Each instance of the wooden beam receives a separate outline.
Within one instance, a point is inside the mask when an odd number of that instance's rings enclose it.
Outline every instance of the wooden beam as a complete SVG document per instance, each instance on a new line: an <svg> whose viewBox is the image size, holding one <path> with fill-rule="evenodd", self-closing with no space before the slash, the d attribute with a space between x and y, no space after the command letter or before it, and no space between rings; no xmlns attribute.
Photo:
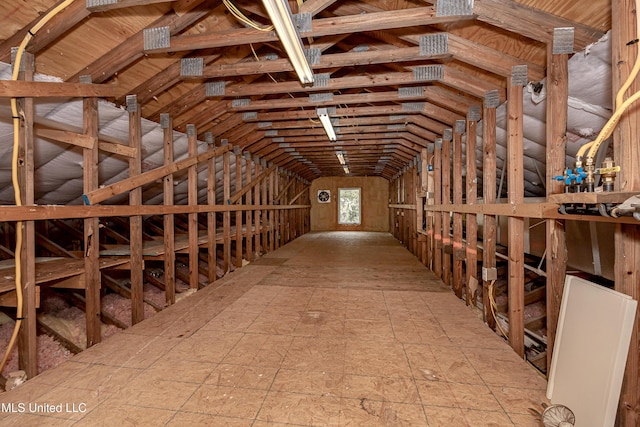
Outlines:
<svg viewBox="0 0 640 427"><path fill-rule="evenodd" d="M462 239L463 227L462 214L457 212L453 214L453 250L452 254L453 260L452 284L453 290L458 298L462 298L463 292L463 269L464 249ZM463 200L462 153L462 135L465 130L466 123L462 121L458 121L453 130L453 157L452 161L453 167L453 204L461 204Z"/></svg>
<svg viewBox="0 0 640 427"><path fill-rule="evenodd" d="M35 223L31 221L24 221L20 220L16 225L22 234L22 245L19 252L17 248L15 252L20 254L20 259L16 261L16 267L20 266L21 275L20 279L16 273L16 288L21 285L22 289L23 303L22 320L18 337L19 368L25 371L28 378L32 378L38 374L38 356L36 322L37 291L36 287L35 260L36 243L35 238ZM19 129L19 139L17 167L18 183L21 197L20 204L29 206L35 204L34 157L34 105L32 97L19 100L18 111L22 118ZM25 52L22 62L26 71L21 73L22 83L31 83L34 77L34 55Z"/></svg>
<svg viewBox="0 0 640 427"><path fill-rule="evenodd" d="M564 192L563 183L553 179L554 176L563 175L565 167L566 149L566 137L568 106L568 63L569 55L565 53L554 54L554 47L552 43L547 46L547 69L546 138L546 181L545 185L547 196ZM563 291L568 256L567 252L564 221L552 219L546 221L546 304L547 338L547 366L551 366L554 345Z"/></svg>
<svg viewBox="0 0 640 427"><path fill-rule="evenodd" d="M451 243L450 233L451 225L451 218L449 212L442 211L442 277L443 281L447 286L451 286L452 265L451 255L448 251L448 247ZM451 205L451 137L443 137L441 158L442 188L442 205Z"/></svg>
<svg viewBox="0 0 640 427"><path fill-rule="evenodd" d="M84 194L83 197L85 204L90 205L99 203L112 197L140 187L148 183L161 179L165 176L185 169L219 155L231 149L231 146L224 146L211 151L207 151L174 163L151 170L129 178L98 189L94 191Z"/></svg>
<svg viewBox="0 0 640 427"><path fill-rule="evenodd" d="M292 205L309 190L310 186L306 186L294 196L288 204L291 205Z"/></svg>
<svg viewBox="0 0 640 427"><path fill-rule="evenodd" d="M228 204L234 204L241 200L244 195L254 187L262 182L268 175L270 173L275 169L276 165L272 165L271 167L267 169L262 172L255 178L249 183L235 192L228 200L227 198Z"/></svg>
<svg viewBox="0 0 640 427"><path fill-rule="evenodd" d="M101 341L101 321L100 317L101 311L101 279L99 259L100 226L98 217L84 219L84 260L85 294L86 336L86 342L87 348ZM86 136L94 142L92 146L86 147L83 151L83 191L88 192L98 188L99 182L98 172L99 152L96 144L99 124L98 111L98 98L84 98L83 103L83 125Z"/></svg>
<svg viewBox="0 0 640 427"><path fill-rule="evenodd" d="M254 257L253 252L253 227L254 227L252 211L248 209L245 213L245 247L246 259L249 261L253 261ZM245 179L248 184L252 181L252 169L253 165L250 153L245 153ZM251 190L248 190L245 196L245 204L251 204L253 200Z"/></svg>
<svg viewBox="0 0 640 427"><path fill-rule="evenodd" d="M166 305L171 305L175 303L175 278L175 222L173 214L163 215L164 257L164 275L165 297ZM160 123L163 130L163 154L165 166L171 165L174 161L174 136L171 116L167 114L161 117ZM174 204L174 179L173 174L167 174L163 179L163 205L170 206Z"/></svg>
<svg viewBox="0 0 640 427"><path fill-rule="evenodd" d="M93 13L98 12L103 12L123 8L139 6L143 6L161 3L165 3L174 1L176 0L116 0L116 2L114 3L87 7L87 9Z"/></svg>
<svg viewBox="0 0 640 427"><path fill-rule="evenodd" d="M638 14L633 0L615 0L611 2L612 16L612 64L613 88L615 94L629 76L638 54L637 48L629 48L628 42L637 38L636 25ZM635 107L624 114L613 134L614 160L621 167L621 171L616 180L616 191L640 191L640 149L637 143L640 132L640 118ZM640 272L638 268L640 264L640 227L636 225L620 225L616 227L614 236L615 262L614 268L615 290L631 296L636 300L640 300ZM617 425L638 425L640 421L640 330L640 308L636 314L620 397ZM636 93L640 88L636 78L628 89L627 94Z"/></svg>
<svg viewBox="0 0 640 427"><path fill-rule="evenodd" d="M223 267L225 274L230 271L231 261L231 233L230 212L226 210L223 215ZM221 148L227 148L221 153L223 156L223 200L229 200L230 196L231 175L230 170L230 151L231 147L225 139Z"/></svg>
<svg viewBox="0 0 640 427"><path fill-rule="evenodd" d="M9 80L0 80L0 98L16 98L23 97L42 98L49 97L58 98L81 97L97 97L106 98L117 96L118 87L113 84L106 85L54 82L17 81Z"/></svg>
<svg viewBox="0 0 640 427"><path fill-rule="evenodd" d="M207 212L207 253L208 279L210 284L217 280L217 221L215 212ZM207 201L208 205L212 206L216 205L216 158L212 157L207 164ZM206 134L207 143L209 144L209 151L215 150L214 140L212 135Z"/></svg>
<svg viewBox="0 0 640 427"><path fill-rule="evenodd" d="M488 99L486 97L483 106L483 160L483 207L495 206L496 198L496 109L497 105L492 96ZM486 271L496 271L496 258L495 254L496 250L496 215L484 215L483 216L483 268ZM492 280L483 280L483 300L484 320L491 329L495 329L496 325L496 320L490 309L491 305L489 297L489 291Z"/></svg>
<svg viewBox="0 0 640 427"><path fill-rule="evenodd" d="M474 4L474 11L478 20L547 44L553 40L553 28L570 27L575 27L575 44L577 50L581 50L590 44L598 40L603 36L604 32L555 15L508 0L476 0Z"/></svg>
<svg viewBox="0 0 640 427"><path fill-rule="evenodd" d="M479 284L477 265L478 260L477 253L477 214L466 214L466 281L467 285L466 292L466 301L469 306L476 307L477 295L477 288L473 288ZM479 115L470 109L467 119L466 138L466 203L472 205L477 204L477 171L476 166L477 120Z"/></svg>
<svg viewBox="0 0 640 427"><path fill-rule="evenodd" d="M188 250L189 266L189 285L191 289L198 289L199 285L199 274L198 267L199 263L198 226L198 213L188 213L188 232L189 246ZM198 206L198 176L197 163L188 168L188 204L191 206ZM187 125L188 153L189 157L197 156L198 148L197 132L194 125Z"/></svg>
<svg viewBox="0 0 640 427"><path fill-rule="evenodd" d="M35 132L36 136L77 146L90 149L94 147L99 139L97 137L91 137L85 134L80 134L72 132L60 130L43 128L36 125Z"/></svg>
<svg viewBox="0 0 640 427"><path fill-rule="evenodd" d="M319 63L311 64L312 69L326 69L352 66L417 61L433 59L442 59L450 57L450 55L421 55L419 47L410 47L387 50L372 50L364 52L351 52L321 55ZM202 75L197 79L207 79L246 75L294 71L290 61L286 59L276 59L271 61L249 62L244 62L232 64L212 64L204 67Z"/></svg>
<svg viewBox="0 0 640 427"><path fill-rule="evenodd" d="M272 207L268 212L268 222L269 244L269 250L274 252L275 248L275 228L274 224L275 218L275 211ZM274 204L275 190L277 185L276 180L278 175L276 167L269 176L269 186L268 190L269 198L269 205L273 206Z"/></svg>
<svg viewBox="0 0 640 427"><path fill-rule="evenodd" d="M129 217L130 234L129 238L130 244L131 282L131 306L132 326L144 320L144 302L143 273L144 265L142 249L143 235L141 215L133 215ZM141 114L140 107L135 96L127 100L127 105L129 113L129 134L130 144L136 151L136 157L129 159L129 178L134 180L140 176L142 165L142 147L141 124ZM135 186L129 190L129 203L131 207L137 207L142 205L142 190L141 186Z"/></svg>
<svg viewBox="0 0 640 427"><path fill-rule="evenodd" d="M414 71L361 76L355 76L336 78L330 78L326 86L300 86L299 81L291 81L276 83L255 83L250 85L240 84L229 86L225 89L224 97L245 97L255 95L276 94L292 92L321 92L349 88L356 88L379 87L399 85L415 85L416 81ZM482 96L487 90L498 89L493 85L467 75L451 67L445 67L444 77L439 81L443 84L476 96Z"/></svg>
<svg viewBox="0 0 640 427"><path fill-rule="evenodd" d="M432 263L433 265L432 269L438 277L442 278L442 254L443 246L442 215L435 213L434 230L434 254ZM434 144L434 158L433 162L434 176L434 186L435 190L434 195L434 204L438 205L442 204L442 140L440 137Z"/></svg>
<svg viewBox="0 0 640 427"><path fill-rule="evenodd" d="M236 257L234 263L237 268L241 268L243 260L243 252L242 248L243 242L242 217L242 211L238 210L235 213L235 229L236 233L235 240L236 247L235 249ZM235 153L235 187L236 193L233 197L237 196L242 190L243 179L242 168L242 157L239 148ZM238 200L242 200L242 195L240 195Z"/></svg>
<svg viewBox="0 0 640 427"><path fill-rule="evenodd" d="M262 251L261 238L261 228L263 220L261 209L260 211L258 207L254 212L255 226L256 227L255 234L255 239L254 246L256 255L261 255L265 253ZM254 192L254 205L259 206L262 202L264 203L266 201L261 201L261 191L257 186ZM255 173L259 177L261 170L261 165L260 158L254 155Z"/></svg>
<svg viewBox="0 0 640 427"><path fill-rule="evenodd" d="M473 16L463 17L437 17L435 7L430 6L371 13L366 14L367 19L363 19L361 14L312 20L312 31L299 32L301 37L319 37L332 35L353 33L445 23L452 22L457 22L463 19L473 19ZM274 32L257 32L253 29L234 29L212 33L196 35L175 36L171 38L170 47L150 50L148 52L174 52L226 47L240 44L261 43L273 42L279 40Z"/></svg>
<svg viewBox="0 0 640 427"><path fill-rule="evenodd" d="M515 217L508 217L508 254L509 260L508 265L509 341L510 345L519 356L524 357L524 219ZM516 82L514 77L510 77L508 88L507 137L507 153L508 157L507 166L508 171L507 176L508 202L512 205L523 203L524 199L523 148L523 87L522 82Z"/></svg>
<svg viewBox="0 0 640 427"><path fill-rule="evenodd" d="M262 189L261 199L263 206L265 206L262 210L261 215L261 229L262 235L261 239L262 249L262 253L265 254L268 252L268 218L266 205L270 204L269 203L267 188L267 180L262 180L261 185ZM265 160L261 158L261 165L263 169L267 167L267 164ZM266 172L273 168L275 169L275 165L265 170Z"/></svg>

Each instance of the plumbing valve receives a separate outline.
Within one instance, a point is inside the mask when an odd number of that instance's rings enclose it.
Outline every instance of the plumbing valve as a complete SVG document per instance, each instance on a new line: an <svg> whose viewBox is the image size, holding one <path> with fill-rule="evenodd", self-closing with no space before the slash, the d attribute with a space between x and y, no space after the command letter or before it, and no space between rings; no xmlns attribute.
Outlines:
<svg viewBox="0 0 640 427"><path fill-rule="evenodd" d="M608 157L604 159L600 168L596 170L596 173L600 174L602 180L603 188L603 192L610 192L614 190L614 185L617 173L620 172L620 166L616 166L614 160Z"/></svg>

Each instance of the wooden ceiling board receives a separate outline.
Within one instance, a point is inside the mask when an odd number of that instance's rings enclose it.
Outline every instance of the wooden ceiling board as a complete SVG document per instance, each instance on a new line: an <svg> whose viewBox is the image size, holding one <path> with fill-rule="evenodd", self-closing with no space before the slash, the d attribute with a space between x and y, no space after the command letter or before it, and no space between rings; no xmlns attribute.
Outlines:
<svg viewBox="0 0 640 427"><path fill-rule="evenodd" d="M560 1L556 0L513 0L518 3L562 17L604 31L611 29L611 0L564 0Z"/></svg>
<svg viewBox="0 0 640 427"><path fill-rule="evenodd" d="M57 3L56 0L32 0L19 2L11 1L6 1L0 2L0 40L5 40L10 37L24 27L28 23L39 17Z"/></svg>

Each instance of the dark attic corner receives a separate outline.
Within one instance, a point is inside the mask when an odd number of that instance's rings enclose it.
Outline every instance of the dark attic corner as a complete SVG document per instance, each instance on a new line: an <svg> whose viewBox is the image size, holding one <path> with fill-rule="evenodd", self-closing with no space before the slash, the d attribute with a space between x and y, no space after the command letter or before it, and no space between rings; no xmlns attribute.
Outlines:
<svg viewBox="0 0 640 427"><path fill-rule="evenodd" d="M640 295L640 151L638 131L640 0L342 0L38 0L1 2L0 6L0 425L295 426L640 426L640 355L637 299Z"/></svg>

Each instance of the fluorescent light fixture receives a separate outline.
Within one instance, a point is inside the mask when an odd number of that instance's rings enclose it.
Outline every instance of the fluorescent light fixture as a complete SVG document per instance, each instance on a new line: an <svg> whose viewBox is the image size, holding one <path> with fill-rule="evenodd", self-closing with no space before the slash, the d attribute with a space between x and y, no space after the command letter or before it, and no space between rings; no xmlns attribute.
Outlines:
<svg viewBox="0 0 640 427"><path fill-rule="evenodd" d="M330 141L336 141L337 138L329 116L326 108L318 108L316 112Z"/></svg>
<svg viewBox="0 0 640 427"><path fill-rule="evenodd" d="M340 151L339 151L335 153L341 165L345 165L346 163L343 153Z"/></svg>
<svg viewBox="0 0 640 427"><path fill-rule="evenodd" d="M264 6L271 20L273 25L294 69L303 85L309 85L314 83L314 76L310 66L305 55L302 43L296 27L292 21L291 12L287 0L262 0Z"/></svg>
<svg viewBox="0 0 640 427"><path fill-rule="evenodd" d="M343 169L345 173L346 174L350 174L350 172L348 166L344 165L343 168Z"/></svg>

